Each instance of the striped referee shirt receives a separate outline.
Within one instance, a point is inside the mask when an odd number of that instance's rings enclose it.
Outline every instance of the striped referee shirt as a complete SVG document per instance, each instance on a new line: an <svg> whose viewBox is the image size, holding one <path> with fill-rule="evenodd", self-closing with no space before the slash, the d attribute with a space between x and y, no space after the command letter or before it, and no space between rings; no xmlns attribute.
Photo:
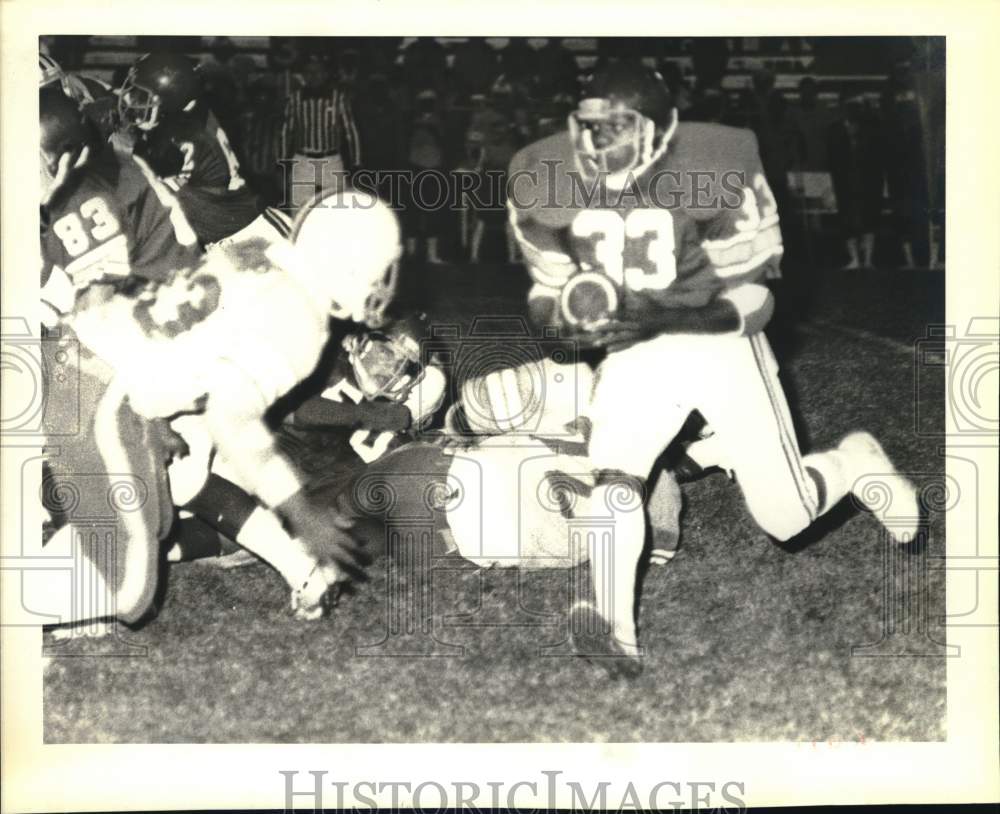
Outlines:
<svg viewBox="0 0 1000 814"><path fill-rule="evenodd" d="M303 89L294 90L288 98L282 135L282 151L285 156L300 154L310 156L321 156L337 153L343 154L346 167L357 166L361 159L359 138L348 95L339 87L325 93L315 94Z"/></svg>

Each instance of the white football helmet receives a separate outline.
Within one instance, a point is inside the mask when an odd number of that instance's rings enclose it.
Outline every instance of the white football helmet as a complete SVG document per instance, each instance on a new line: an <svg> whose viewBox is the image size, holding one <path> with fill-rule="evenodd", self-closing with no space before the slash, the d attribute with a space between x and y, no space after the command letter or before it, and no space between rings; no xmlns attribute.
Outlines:
<svg viewBox="0 0 1000 814"><path fill-rule="evenodd" d="M291 270L302 278L309 289L329 302L331 315L339 319L352 320L376 329L384 324L386 311L395 293L401 249L401 234L397 215L379 198L361 191L349 190L341 192L324 192L312 199L296 214L291 233L293 261Z"/></svg>

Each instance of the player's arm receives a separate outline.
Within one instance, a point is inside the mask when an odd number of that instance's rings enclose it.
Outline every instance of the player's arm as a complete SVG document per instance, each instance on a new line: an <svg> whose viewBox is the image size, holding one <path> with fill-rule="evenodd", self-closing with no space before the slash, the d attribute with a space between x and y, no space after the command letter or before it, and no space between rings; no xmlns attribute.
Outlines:
<svg viewBox="0 0 1000 814"><path fill-rule="evenodd" d="M411 415L406 406L386 400L362 401L355 403L346 398L338 400L320 394L307 399L292 413L292 420L295 426L304 429L327 429L338 428L396 432L408 429L411 423Z"/></svg>
<svg viewBox="0 0 1000 814"><path fill-rule="evenodd" d="M652 334L677 334L682 333L705 334L726 334L746 336L756 333L766 325L773 311L773 298L769 290L763 285L754 283L745 283L725 290L704 305L697 307L674 307L664 306L652 300L645 302L633 312L632 317L645 325Z"/></svg>
<svg viewBox="0 0 1000 814"><path fill-rule="evenodd" d="M149 280L165 281L180 269L192 268L197 264L202 253L195 234L187 220L177 199L141 158L133 157L134 165L139 168L129 210L132 223L133 239L130 261L132 274Z"/></svg>
<svg viewBox="0 0 1000 814"><path fill-rule="evenodd" d="M560 324L559 298L562 286L578 269L577 265L565 250L556 230L548 228L537 221L528 209L520 209L508 203L509 224L520 251L523 262L531 277L533 284L528 296L529 317L536 327Z"/></svg>
<svg viewBox="0 0 1000 814"><path fill-rule="evenodd" d="M738 162L743 169L724 182L723 186L731 198L739 200L739 208L723 208L710 224L703 245L719 275L732 283L780 278L780 264L783 248L777 205L763 170L756 137L751 131L742 131L742 142L734 148L740 156Z"/></svg>
<svg viewBox="0 0 1000 814"><path fill-rule="evenodd" d="M723 291L707 303L696 306L673 306L651 299L631 309L625 319L613 321L605 327L587 334L584 340L587 347L606 349L616 351L658 335L671 334L749 336L763 329L773 314L773 299L769 290L761 284L746 283Z"/></svg>

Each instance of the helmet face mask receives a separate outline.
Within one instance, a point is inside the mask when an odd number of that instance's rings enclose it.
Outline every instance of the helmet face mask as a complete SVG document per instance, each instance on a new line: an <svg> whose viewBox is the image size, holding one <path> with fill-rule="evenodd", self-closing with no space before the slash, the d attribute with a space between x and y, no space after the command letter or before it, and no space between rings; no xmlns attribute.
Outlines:
<svg viewBox="0 0 1000 814"><path fill-rule="evenodd" d="M663 79L658 73L636 63L610 63L591 78L586 91L577 108L568 116L568 129L578 170L589 180L602 179L609 187L620 188L630 179L641 176L665 151L677 122L672 96Z"/></svg>
<svg viewBox="0 0 1000 814"><path fill-rule="evenodd" d="M66 77L58 63L50 57L39 52L39 88L46 87L57 82L65 86Z"/></svg>
<svg viewBox="0 0 1000 814"><path fill-rule="evenodd" d="M385 398L395 401L404 401L423 376L424 370L419 358L419 348L412 338L395 335L391 332L371 331L359 337L352 335L345 340L345 346L359 386L366 399Z"/></svg>
<svg viewBox="0 0 1000 814"><path fill-rule="evenodd" d="M194 108L199 90L199 82L195 66L185 55L166 53L147 55L139 59L131 68L119 92L119 115L124 126L150 132L159 125L166 114L188 112Z"/></svg>
<svg viewBox="0 0 1000 814"><path fill-rule="evenodd" d="M147 131L154 129L159 122L160 106L159 96L148 88L142 87L136 83L135 69L133 69L126 79L119 96L119 113L121 120L125 125L134 127L140 130Z"/></svg>
<svg viewBox="0 0 1000 814"><path fill-rule="evenodd" d="M616 175L630 172L639 166L643 158L644 147L649 141L648 131L653 123L636 111L619 106L613 107L608 99L583 99L576 111L569 115L569 128L574 150L586 175Z"/></svg>

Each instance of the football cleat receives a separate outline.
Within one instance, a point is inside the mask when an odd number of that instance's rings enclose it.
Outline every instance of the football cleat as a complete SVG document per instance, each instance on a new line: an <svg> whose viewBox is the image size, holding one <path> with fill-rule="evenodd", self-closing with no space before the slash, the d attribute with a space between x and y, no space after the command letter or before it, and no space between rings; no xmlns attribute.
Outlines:
<svg viewBox="0 0 1000 814"><path fill-rule="evenodd" d="M837 448L849 458L853 475L851 491L855 498L883 524L893 541L899 544L906 544L916 539L920 521L920 511L917 490L910 480L898 472L877 440L869 432L854 432L845 437Z"/></svg>
<svg viewBox="0 0 1000 814"><path fill-rule="evenodd" d="M614 632L613 625L599 613L596 607L588 601L578 601L570 611L570 627L573 644L577 654L606 670L611 678L621 678L634 679L644 670L638 645L627 645L618 640Z"/></svg>
<svg viewBox="0 0 1000 814"><path fill-rule="evenodd" d="M290 603L294 618L301 621L313 621L324 617L330 609L336 606L339 597L338 572L333 566L322 566L317 564L300 587L292 591Z"/></svg>

